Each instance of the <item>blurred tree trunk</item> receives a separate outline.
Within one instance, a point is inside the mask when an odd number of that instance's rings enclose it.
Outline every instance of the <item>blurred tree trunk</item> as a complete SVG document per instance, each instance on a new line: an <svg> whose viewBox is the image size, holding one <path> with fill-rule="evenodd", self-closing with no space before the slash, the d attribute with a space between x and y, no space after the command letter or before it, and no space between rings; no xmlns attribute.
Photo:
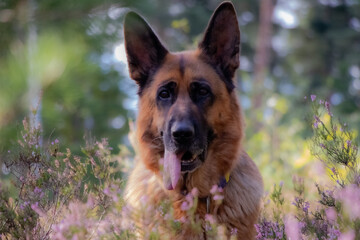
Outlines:
<svg viewBox="0 0 360 240"><path fill-rule="evenodd" d="M28 96L29 111L30 109L29 116L30 122L36 126L41 125L41 84L40 80L37 75L34 68L35 56L37 45L37 31L35 21L36 0L28 0L27 3L27 40L26 38L28 51L27 53L28 75L27 73L28 92Z"/></svg>
<svg viewBox="0 0 360 240"><path fill-rule="evenodd" d="M261 0L260 3L260 17L259 26L257 38L254 61L255 61L254 76L254 87L253 91L254 93L252 99L252 108L257 112L261 109L263 101L264 89L264 82L268 68L271 48L272 30L272 21L273 11L276 1L277 0ZM255 128L257 130L261 127L261 123L254 116Z"/></svg>

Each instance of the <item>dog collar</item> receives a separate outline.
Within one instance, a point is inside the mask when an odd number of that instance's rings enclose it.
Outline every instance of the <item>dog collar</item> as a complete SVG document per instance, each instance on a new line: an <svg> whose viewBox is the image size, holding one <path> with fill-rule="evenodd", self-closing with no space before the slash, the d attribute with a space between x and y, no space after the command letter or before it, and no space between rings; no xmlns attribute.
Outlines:
<svg viewBox="0 0 360 240"><path fill-rule="evenodd" d="M230 178L230 172L229 172L224 175L226 176L221 176L219 181L218 186L219 187L223 189L224 189L228 182L229 182Z"/></svg>
<svg viewBox="0 0 360 240"><path fill-rule="evenodd" d="M222 188L223 189L225 188L230 179L230 172L226 173L223 177L222 175L219 180L218 187ZM211 195L207 196L206 201L206 209L208 215L210 212L211 196L209 196Z"/></svg>

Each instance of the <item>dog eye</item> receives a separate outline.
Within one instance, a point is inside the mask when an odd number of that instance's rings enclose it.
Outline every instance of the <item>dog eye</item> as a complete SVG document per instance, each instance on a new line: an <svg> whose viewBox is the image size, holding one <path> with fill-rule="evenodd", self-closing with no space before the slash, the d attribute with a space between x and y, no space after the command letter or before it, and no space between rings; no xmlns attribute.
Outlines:
<svg viewBox="0 0 360 240"><path fill-rule="evenodd" d="M209 90L206 88L203 87L198 90L198 94L201 96L205 96L209 94Z"/></svg>
<svg viewBox="0 0 360 240"><path fill-rule="evenodd" d="M159 94L159 97L162 99L166 99L170 97L170 92L166 90L162 90Z"/></svg>

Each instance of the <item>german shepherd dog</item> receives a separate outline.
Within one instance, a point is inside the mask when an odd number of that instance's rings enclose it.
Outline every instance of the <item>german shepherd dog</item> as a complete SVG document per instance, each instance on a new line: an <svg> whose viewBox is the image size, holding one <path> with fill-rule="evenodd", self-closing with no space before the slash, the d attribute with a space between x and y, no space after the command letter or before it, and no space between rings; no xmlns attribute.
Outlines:
<svg viewBox="0 0 360 240"><path fill-rule="evenodd" d="M146 22L138 14L131 12L126 15L124 24L125 44L130 76L138 84L139 108L136 131L137 145L139 152L139 160L129 178L125 192L125 197L128 203L135 208L139 208L141 200L145 195L151 205L166 200L171 201L175 217L180 219L185 213L180 209L186 194L197 187L199 199L196 212L199 219L203 219L207 213L215 215L218 223L225 225L229 229L237 229L237 238L242 239L253 239L255 235L255 224L258 218L263 188L262 178L255 164L242 148L242 141L244 133L244 122L235 87L234 74L239 65L240 37L236 13L232 3L224 2L214 12L203 37L196 50L172 53L167 50ZM215 185L221 186L224 199L220 206L216 207L209 190ZM196 235L189 231L180 231L174 239L202 239L207 237L204 229L201 235Z"/></svg>

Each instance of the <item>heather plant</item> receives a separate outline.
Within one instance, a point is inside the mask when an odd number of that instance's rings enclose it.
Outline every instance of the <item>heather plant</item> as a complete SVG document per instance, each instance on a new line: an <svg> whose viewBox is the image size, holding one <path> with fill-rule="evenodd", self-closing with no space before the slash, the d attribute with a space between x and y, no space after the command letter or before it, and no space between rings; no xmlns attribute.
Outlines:
<svg viewBox="0 0 360 240"><path fill-rule="evenodd" d="M54 229L54 224L58 223L67 209L72 212L70 203L77 201L84 202L90 197L94 203L97 216L105 213L109 206L110 198L105 194L104 190L113 184L119 184L121 175L116 160L112 159L106 139L99 142L92 139L86 141L86 145L82 150L84 157L72 155L68 148L65 152L60 151L60 141L55 139L45 143L42 138L41 125L34 125L34 120L24 119L23 124L24 129L21 133L21 138L18 142L18 147L8 151L4 164L6 169L14 176L12 182L17 192L12 195L5 187L1 187L0 210L0 233L3 238L20 239L48 239Z"/></svg>
<svg viewBox="0 0 360 240"><path fill-rule="evenodd" d="M277 188L275 184L271 198L272 202L275 203L276 208L271 216L266 215L267 206L266 204L261 218L256 227L258 232L257 239L350 239L348 240L360 239L360 188L358 146L356 143L355 132L349 130L347 124L335 119L328 101L321 100L317 100L315 95L311 95L310 98L313 114L310 121L313 132L313 136L310 142L310 147L312 155L322 162L327 170L328 175L333 181L330 186L321 186L315 183L318 194L318 200L312 202L306 199L305 194L306 191L303 178L298 177L294 177L293 181L295 196L291 204L296 207L287 213L279 212L279 205L285 201L282 196L281 187Z"/></svg>

